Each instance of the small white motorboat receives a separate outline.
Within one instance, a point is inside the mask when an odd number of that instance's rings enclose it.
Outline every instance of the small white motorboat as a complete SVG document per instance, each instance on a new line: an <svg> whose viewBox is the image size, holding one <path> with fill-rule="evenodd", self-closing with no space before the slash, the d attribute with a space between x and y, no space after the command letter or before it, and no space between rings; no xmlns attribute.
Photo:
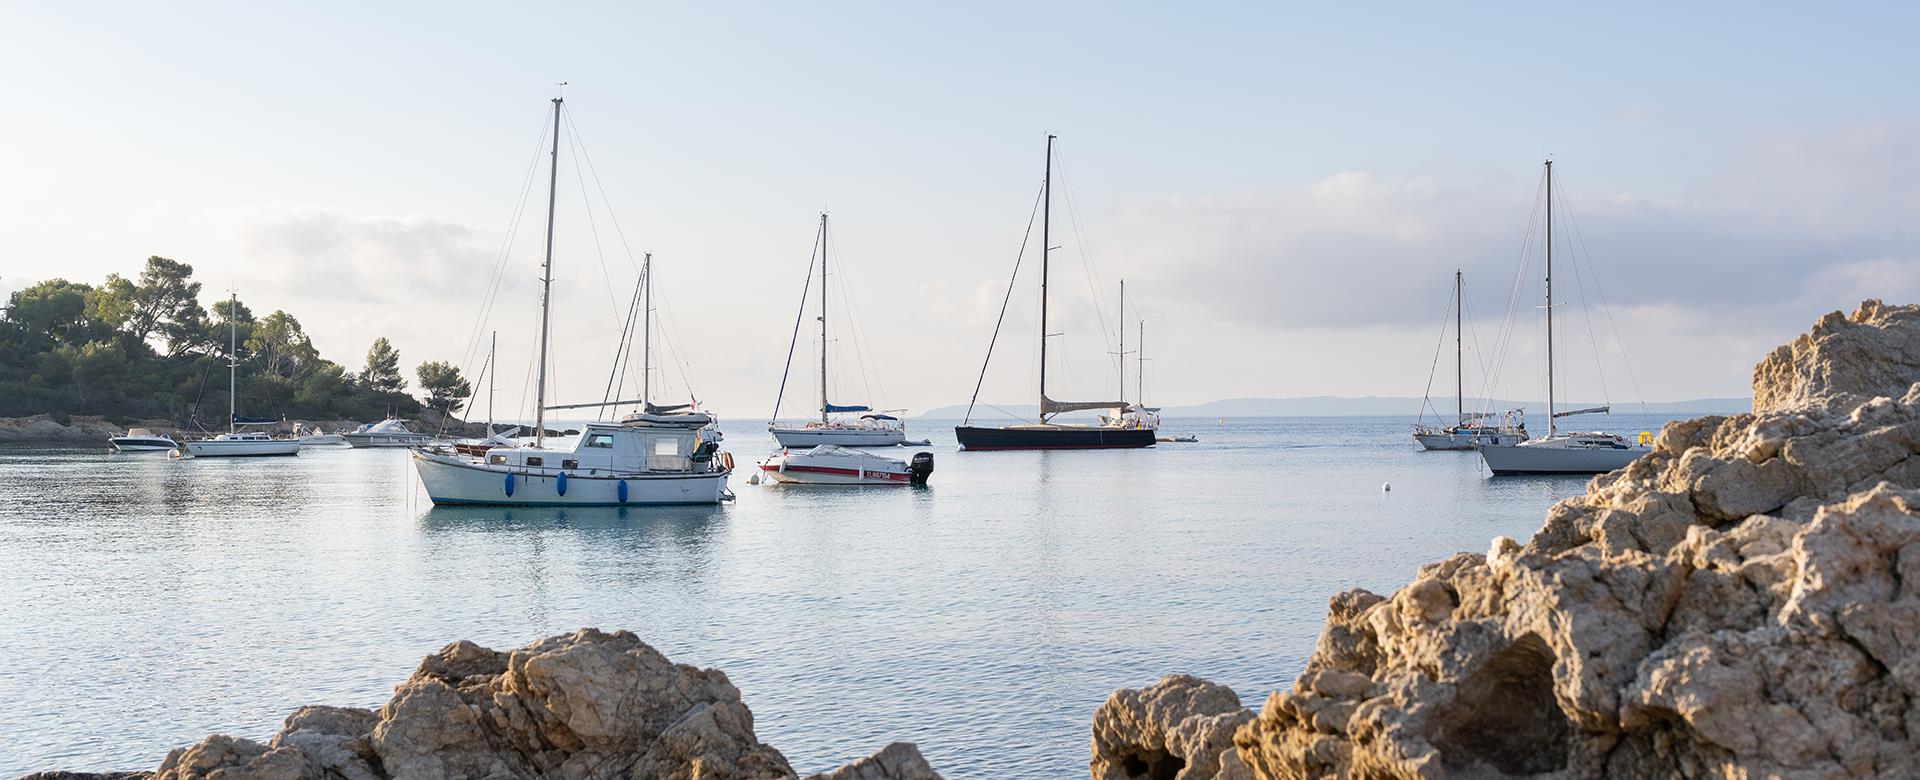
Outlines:
<svg viewBox="0 0 1920 780"><path fill-rule="evenodd" d="M181 445L170 437L158 435L145 428L132 428L124 435L111 437L110 442L116 450L123 452L148 452L169 451L177 448Z"/></svg>
<svg viewBox="0 0 1920 780"><path fill-rule="evenodd" d="M377 423L364 424L353 431L342 435L347 443L356 448L403 447L412 447L425 445L431 442L432 437L426 434L412 432L399 420L390 418Z"/></svg>
<svg viewBox="0 0 1920 780"><path fill-rule="evenodd" d="M758 466L770 480L787 484L844 485L925 485L933 470L933 455L928 452L916 453L909 462L836 445L821 445L797 452L785 450L768 458Z"/></svg>

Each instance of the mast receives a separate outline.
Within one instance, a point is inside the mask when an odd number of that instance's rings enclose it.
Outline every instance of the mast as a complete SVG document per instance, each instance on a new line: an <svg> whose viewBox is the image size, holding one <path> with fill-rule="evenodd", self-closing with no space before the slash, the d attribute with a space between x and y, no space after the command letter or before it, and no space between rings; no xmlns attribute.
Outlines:
<svg viewBox="0 0 1920 780"><path fill-rule="evenodd" d="M1461 424L1465 423L1464 410L1463 348L1461 328L1462 320L1462 272L1456 269L1455 289L1456 297L1455 303L1456 323L1456 423Z"/></svg>
<svg viewBox="0 0 1920 780"><path fill-rule="evenodd" d="M1545 275L1547 387L1549 438L1556 432L1555 417L1553 362L1554 352L1553 348L1552 311L1553 306L1551 278L1552 266L1552 214L1553 210L1552 159L1545 162L1546 189L1545 230Z"/></svg>
<svg viewBox="0 0 1920 780"><path fill-rule="evenodd" d="M642 273L642 284L644 291L643 314L643 372L641 400L643 413L649 412L650 400L651 356L651 329L652 295L650 269L651 252L644 254Z"/></svg>
<svg viewBox="0 0 1920 780"><path fill-rule="evenodd" d="M1144 355L1144 320L1139 322L1139 335L1136 348L1142 355L1137 362L1137 382L1136 403L1144 407L1144 363L1146 359Z"/></svg>
<svg viewBox="0 0 1920 780"><path fill-rule="evenodd" d="M828 298L827 279L828 275L827 255L828 216L824 211L821 215L820 237L821 251L821 310L819 318L821 326L821 345L820 349L821 371L821 422L824 426L828 421L829 400L828 391L828 335L827 314Z"/></svg>
<svg viewBox="0 0 1920 780"><path fill-rule="evenodd" d="M230 326L230 348L229 355L230 381L229 398L230 402L229 423L229 434L236 433L237 397L237 292L230 291L230 305L228 314Z"/></svg>
<svg viewBox="0 0 1920 780"><path fill-rule="evenodd" d="M489 394L488 400L487 425L488 436L491 437L494 433L494 408L495 380L497 376L497 331L493 331L487 367L489 384L488 390Z"/></svg>
<svg viewBox="0 0 1920 780"><path fill-rule="evenodd" d="M1046 158L1043 181L1043 190L1041 271L1040 278L1041 284L1039 393L1040 397L1040 419L1043 424L1047 421L1046 406L1046 353L1048 334L1048 292L1050 241L1051 163L1051 149L1056 136L1048 133L1046 144Z"/></svg>
<svg viewBox="0 0 1920 780"><path fill-rule="evenodd" d="M550 185L545 244L545 257L542 268L541 321L539 339L536 406L536 448L544 445L544 426L551 295L554 215L557 192L557 151L563 98L557 97L552 99L554 111L554 124L552 146L550 153Z"/></svg>
<svg viewBox="0 0 1920 780"><path fill-rule="evenodd" d="M1118 356L1119 364L1118 370L1119 384L1119 394L1124 402L1124 365L1126 352L1124 341L1124 317L1125 283L1121 278L1119 300Z"/></svg>

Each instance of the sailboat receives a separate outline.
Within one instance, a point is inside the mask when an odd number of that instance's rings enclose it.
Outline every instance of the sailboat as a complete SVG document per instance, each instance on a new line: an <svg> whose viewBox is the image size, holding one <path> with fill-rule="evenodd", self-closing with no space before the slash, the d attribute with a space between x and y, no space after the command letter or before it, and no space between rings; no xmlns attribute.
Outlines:
<svg viewBox="0 0 1920 780"><path fill-rule="evenodd" d="M820 266L820 312L817 318L820 324L820 396L819 419L800 426L780 425L776 419L768 422L769 430L781 447L793 448L832 445L847 447L895 446L906 443L904 423L892 415L874 411L870 406L859 404L833 404L829 396L828 375L829 335L827 314L828 308L828 215L822 212L817 237ZM798 338L797 326L789 350L788 370L783 372L780 391L783 396L791 366L791 357ZM849 419L843 415L859 415Z"/></svg>
<svg viewBox="0 0 1920 780"><path fill-rule="evenodd" d="M619 423L588 423L569 449L549 448L546 442L546 412L553 409L612 405L623 402L549 407L546 402L551 303L555 201L557 196L558 141L561 130L563 99L556 97L553 102L553 140L541 300L534 441L531 445L493 448L480 457L415 449L411 456L429 497L434 504L605 506L664 504L716 504L727 498L726 481L732 469L731 455L718 451L718 442L700 435L706 422L636 419Z"/></svg>
<svg viewBox="0 0 1920 780"><path fill-rule="evenodd" d="M1137 389L1136 402L1129 404L1122 400L1123 406L1101 416L1103 426L1122 429L1143 428L1157 431L1159 425L1158 408L1144 406L1143 368ZM1118 347L1117 352L1119 386L1124 394L1125 357L1129 354L1124 337L1125 293L1125 279L1119 285ZM1140 340L1136 350L1144 345L1144 322L1142 322ZM1144 356L1139 362L1144 367Z"/></svg>
<svg viewBox="0 0 1920 780"><path fill-rule="evenodd" d="M697 410L697 398L687 403L660 405L652 403L651 378L653 372L651 328L652 302L653 291L651 253L646 253L643 260L638 291L642 305L642 390L640 399L607 402L599 404L579 404L551 407L551 409L568 409L607 406L638 405L640 409L620 417L621 424L636 427L661 427L688 428L702 431L703 438L718 442L721 438L717 417L710 412Z"/></svg>
<svg viewBox="0 0 1920 780"><path fill-rule="evenodd" d="M1557 419L1584 414L1610 412L1609 405L1559 412L1555 406L1554 381L1552 257L1553 197L1552 160L1545 161L1545 286L1548 435L1544 438L1509 444L1482 445L1479 450L1486 464L1495 475L1538 473L1584 474L1608 472L1621 468L1651 450L1646 444L1630 443L1622 436L1604 432L1558 433Z"/></svg>
<svg viewBox="0 0 1920 780"><path fill-rule="evenodd" d="M297 456L300 450L299 439L276 439L261 431L239 431L240 426L276 425L279 420L244 418L237 415L237 294L232 294L228 314L230 329L229 365L230 371L229 394L229 431L212 438L186 442L188 452L195 457L226 457Z"/></svg>
<svg viewBox="0 0 1920 780"><path fill-rule="evenodd" d="M1085 410L1123 409L1128 405L1123 401L1085 402L1061 402L1047 396L1046 381L1048 326L1048 287L1049 275L1052 148L1056 136L1048 134L1046 145L1046 160L1042 191L1042 227L1040 288L1041 310L1039 333L1039 422L995 427L969 425L970 417L954 430L962 450L1106 449L1151 447L1157 442L1153 428L1062 424L1050 421L1057 414Z"/></svg>
<svg viewBox="0 0 1920 780"><path fill-rule="evenodd" d="M483 437L476 439L466 439L453 443L453 450L461 454L478 456L482 456L489 450L499 447L511 447L517 443L512 437L495 429L494 414L495 379L497 375L497 332L493 332L487 360L482 369L487 376L488 384L488 398L487 419L485 427L487 434ZM513 430L517 432L518 426L513 426Z"/></svg>
<svg viewBox="0 0 1920 780"><path fill-rule="evenodd" d="M1463 275L1457 269L1454 278L1454 302L1456 346L1456 407L1455 424L1448 426L1415 424L1413 436L1425 450L1471 450L1487 444L1513 445L1526 439L1523 410L1510 410L1497 417L1487 414L1468 415L1464 410L1464 375L1462 326L1463 320Z"/></svg>

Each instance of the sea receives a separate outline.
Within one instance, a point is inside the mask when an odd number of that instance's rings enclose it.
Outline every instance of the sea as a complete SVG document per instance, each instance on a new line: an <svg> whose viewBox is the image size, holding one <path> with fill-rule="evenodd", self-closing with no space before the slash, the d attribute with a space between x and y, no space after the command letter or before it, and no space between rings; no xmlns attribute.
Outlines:
<svg viewBox="0 0 1920 780"><path fill-rule="evenodd" d="M1491 477L1475 452L1420 452L1404 418L1166 419L1161 433L1199 438L1132 451L957 452L951 421L911 420L910 435L929 438L937 461L929 487L815 488L749 484L750 464L777 448L760 423L727 424L725 445L741 467L730 481L736 500L713 507L576 509L432 508L404 451L326 448L278 459L174 459L89 448L0 448L0 747L0 778L41 770L151 770L168 751L216 732L266 740L293 709L311 703L378 707L429 652L463 638L502 650L580 627L630 630L677 662L724 670L754 714L756 732L805 775L865 756L892 741L913 741L947 778L1085 777L1092 713L1112 691L1187 672L1231 686L1249 708L1290 685L1314 647L1329 596L1357 587L1387 594L1424 565L1463 551L1484 552L1498 535L1526 540L1553 502L1584 490L1586 477ZM1585 426L1637 436L1672 417L1616 415Z"/></svg>

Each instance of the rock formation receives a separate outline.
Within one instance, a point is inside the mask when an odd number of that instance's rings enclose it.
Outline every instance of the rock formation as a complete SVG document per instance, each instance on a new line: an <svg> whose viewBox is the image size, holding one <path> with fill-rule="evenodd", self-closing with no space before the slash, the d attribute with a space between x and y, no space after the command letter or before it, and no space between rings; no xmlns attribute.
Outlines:
<svg viewBox="0 0 1920 780"><path fill-rule="evenodd" d="M498 652L462 640L428 657L380 710L318 706L299 708L267 744L220 734L168 754L152 777L156 780L262 780L418 778L627 778L703 780L790 780L797 775L780 752L754 737L752 715L723 672L673 663L631 633L587 630L551 637L509 652ZM940 780L914 746L896 742L870 757L817 777L829 780ZM49 772L44 778L137 778L145 775L79 775Z"/></svg>
<svg viewBox="0 0 1920 780"><path fill-rule="evenodd" d="M1557 504L1527 544L1499 537L1485 554L1462 554L1422 568L1413 582L1385 598L1358 589L1333 597L1319 644L1291 691L1272 693L1256 716L1243 712L1225 689L1188 678L1167 678L1149 690L1117 692L1096 716L1091 767L1094 778L1775 777L1920 776L1920 568L1920 328L1920 307L1867 302L1851 315L1831 314L1755 367L1753 413L1671 423L1660 433L1649 456L1591 481L1585 494Z"/></svg>

